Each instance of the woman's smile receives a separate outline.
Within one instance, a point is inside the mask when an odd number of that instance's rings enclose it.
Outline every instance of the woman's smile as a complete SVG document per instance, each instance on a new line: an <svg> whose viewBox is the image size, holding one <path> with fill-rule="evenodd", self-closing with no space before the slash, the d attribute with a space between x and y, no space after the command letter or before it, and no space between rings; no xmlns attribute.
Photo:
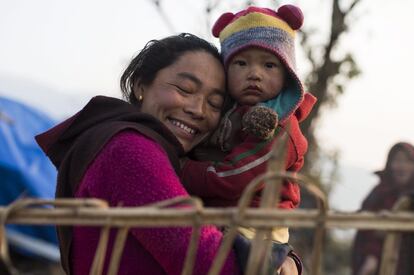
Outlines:
<svg viewBox="0 0 414 275"><path fill-rule="evenodd" d="M194 139L195 139L196 135L200 133L200 131L194 126L179 120L168 118L167 121L168 121L168 125L167 126L174 134L180 141L182 143L181 139L184 139L190 142Z"/></svg>

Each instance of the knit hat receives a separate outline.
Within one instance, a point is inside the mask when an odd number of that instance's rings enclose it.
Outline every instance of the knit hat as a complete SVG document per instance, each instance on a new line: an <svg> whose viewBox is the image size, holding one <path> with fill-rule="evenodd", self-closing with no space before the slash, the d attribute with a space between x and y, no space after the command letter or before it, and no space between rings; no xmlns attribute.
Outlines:
<svg viewBox="0 0 414 275"><path fill-rule="evenodd" d="M252 47L257 47L262 48L274 53L290 70L295 71L295 56L294 45L295 31L302 26L304 17L302 12L298 7L291 5L283 5L276 11L266 8L256 7L252 6L235 14L227 12L220 16L214 25L212 31L213 35L220 39L222 55L226 65L234 55L245 48Z"/></svg>
<svg viewBox="0 0 414 275"><path fill-rule="evenodd" d="M295 37L296 31L302 26L304 18L302 11L297 7L293 5L283 5L276 11L271 9L252 6L235 14L229 12L222 14L213 26L212 32L214 36L219 38L221 46L221 52L226 68L232 57L244 49L252 47L261 48L275 54L284 65L288 74L288 85L290 86L274 99L267 101L264 105L276 111L281 122L288 118L297 108L303 99L304 92L302 83L299 78L296 71L295 52Z"/></svg>

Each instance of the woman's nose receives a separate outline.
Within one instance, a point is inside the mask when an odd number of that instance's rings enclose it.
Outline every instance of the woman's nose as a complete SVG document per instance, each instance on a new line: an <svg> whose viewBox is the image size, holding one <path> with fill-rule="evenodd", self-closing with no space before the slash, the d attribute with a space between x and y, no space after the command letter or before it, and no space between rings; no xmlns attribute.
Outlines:
<svg viewBox="0 0 414 275"><path fill-rule="evenodd" d="M194 118L201 119L205 117L205 101L203 97L197 96L193 96L192 96L190 101L189 99L184 109L184 111L187 113L191 114Z"/></svg>

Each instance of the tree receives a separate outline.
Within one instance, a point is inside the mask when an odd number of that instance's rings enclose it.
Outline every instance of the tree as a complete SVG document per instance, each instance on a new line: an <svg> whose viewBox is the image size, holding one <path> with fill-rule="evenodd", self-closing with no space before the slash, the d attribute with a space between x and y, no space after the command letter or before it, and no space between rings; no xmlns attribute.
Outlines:
<svg viewBox="0 0 414 275"><path fill-rule="evenodd" d="M309 117L301 124L302 130L308 140L310 147L309 153L311 159L317 158L317 154L319 147L315 137L315 129L317 129L319 119L325 106L331 107L336 105L337 98L345 92L347 83L352 79L359 75L360 71L351 52L346 53L342 58L336 60L333 56L336 47L339 47L339 39L341 35L348 31L350 27L346 20L361 0L354 0L350 3L348 8L341 8L339 4L339 0L332 0L332 5L330 34L325 45L322 46L322 58L317 59L315 52L320 49L315 47L309 42L311 34L305 31L301 34L301 44L312 67L311 71L305 81L305 85L309 90L313 94L319 99ZM308 166L306 170L313 168ZM306 162L311 165L313 162Z"/></svg>

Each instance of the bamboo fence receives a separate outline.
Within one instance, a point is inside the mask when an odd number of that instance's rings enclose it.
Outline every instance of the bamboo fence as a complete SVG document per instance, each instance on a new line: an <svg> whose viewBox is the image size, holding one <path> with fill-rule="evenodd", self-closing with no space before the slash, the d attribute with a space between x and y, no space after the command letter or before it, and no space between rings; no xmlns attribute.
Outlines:
<svg viewBox="0 0 414 275"><path fill-rule="evenodd" d="M109 207L105 201L94 199L60 199L52 200L20 199L6 207L0 207L0 259L7 268L9 273L13 275L18 273L10 259L5 228L6 224L102 226L101 235L91 268L90 275L102 274L110 228L118 228L107 274L113 275L117 274L121 256L129 229L133 227L156 227L191 226L193 230L184 265L182 275L192 274L201 226L206 225L226 226L229 228L208 274L212 275L219 274L220 270L236 236L238 227L252 227L256 229L247 265L247 274L263 274L266 265L260 255L270 249L271 239L270 234L273 227L280 226L299 228L315 228L312 260L311 275L322 275L321 266L324 235L327 229L370 229L388 231L385 246L380 275L394 275L397 260L392 253L398 247L401 232L414 231L414 213L408 211L409 200L405 198L391 211L373 212L340 212L329 210L325 195L316 185L302 175L282 171L281 162L276 161L283 158L284 152L275 148L269 166L276 167L275 171L269 171L252 181L247 187L241 198L237 207L229 208L204 208L200 199L193 197L180 197L140 207ZM282 179L289 179L297 182L317 199L318 205L317 209L305 210L284 210L273 208L279 195ZM262 202L259 208L248 208L257 186L265 183ZM184 204L190 207L180 208L173 207Z"/></svg>
<svg viewBox="0 0 414 275"><path fill-rule="evenodd" d="M281 226L316 229L311 275L321 274L320 268L322 253L322 239L326 229L340 228L369 229L389 231L384 247L398 247L399 233L403 232L414 231L414 216L413 212L397 211L384 211L377 213L370 212L352 213L318 210L294 210L290 211L274 209L250 208L231 208L203 208L199 198L177 198L148 206L123 208L119 207L107 207L106 202L93 199L71 199L49 200L21 199L6 207L0 208L0 255L2 260L10 270L10 274L17 274L8 256L6 232L4 228L5 224L64 225L102 226L101 237L93 263L90 274L101 274L106 247L110 228L119 228L116 239L108 274L116 274L125 239L129 228L134 227L151 227L192 226L194 229L182 274L192 274L194 259L200 226L210 224L221 226L227 226L234 229L240 226L270 231L274 226ZM230 251L235 233L226 235L209 274L218 274L228 251ZM383 258L382 275L389 275L393 274L397 260L392 253L384 253ZM252 242L252 259L254 256L253 251L260 251L266 247L266 242ZM249 259L250 270L261 266L260 259L253 262ZM178 204L192 205L192 208L167 208ZM36 206L52 205L56 208L35 207ZM398 251L394 249L384 249L386 251Z"/></svg>

